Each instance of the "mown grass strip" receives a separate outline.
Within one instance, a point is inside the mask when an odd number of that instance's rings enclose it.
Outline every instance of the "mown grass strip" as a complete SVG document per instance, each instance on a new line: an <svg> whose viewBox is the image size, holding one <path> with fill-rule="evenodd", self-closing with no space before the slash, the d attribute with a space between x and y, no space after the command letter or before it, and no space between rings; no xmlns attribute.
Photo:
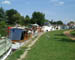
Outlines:
<svg viewBox="0 0 75 60"><path fill-rule="evenodd" d="M75 50L75 41L74 41L70 39L62 33L65 31L63 30L59 31L56 31L48 32L40 37L36 44L35 44L29 52L26 58L22 60L75 60L75 52L74 54Z"/></svg>
<svg viewBox="0 0 75 60"><path fill-rule="evenodd" d="M75 36L75 31L74 29L71 33L70 31L71 35Z"/></svg>

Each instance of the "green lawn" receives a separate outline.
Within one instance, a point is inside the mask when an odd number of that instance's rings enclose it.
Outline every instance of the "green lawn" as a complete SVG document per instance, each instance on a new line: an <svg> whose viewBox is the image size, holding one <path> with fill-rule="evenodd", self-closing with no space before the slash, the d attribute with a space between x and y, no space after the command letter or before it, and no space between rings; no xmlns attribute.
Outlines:
<svg viewBox="0 0 75 60"><path fill-rule="evenodd" d="M29 52L26 58L22 60L75 60L75 41L71 40L66 36L63 34L63 31L54 31L52 32L48 32L44 34L44 35L40 37L36 44L35 44Z"/></svg>
<svg viewBox="0 0 75 60"><path fill-rule="evenodd" d="M12 54L8 56L9 57L5 60L16 60L20 58L20 57L24 52L26 48L24 47L23 47L19 49L14 52L12 52Z"/></svg>
<svg viewBox="0 0 75 60"><path fill-rule="evenodd" d="M71 33L74 37L75 35L75 31L74 29Z"/></svg>

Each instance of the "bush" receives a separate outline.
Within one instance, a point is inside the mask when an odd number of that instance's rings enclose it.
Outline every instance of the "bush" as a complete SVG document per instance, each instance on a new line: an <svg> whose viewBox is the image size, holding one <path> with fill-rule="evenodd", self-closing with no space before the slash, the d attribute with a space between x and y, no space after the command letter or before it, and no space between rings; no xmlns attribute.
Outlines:
<svg viewBox="0 0 75 60"><path fill-rule="evenodd" d="M7 31L7 25L5 21L1 21L0 24L0 35L2 36L6 36L8 32Z"/></svg>
<svg viewBox="0 0 75 60"><path fill-rule="evenodd" d="M75 31L74 29L71 33L74 37L75 35Z"/></svg>

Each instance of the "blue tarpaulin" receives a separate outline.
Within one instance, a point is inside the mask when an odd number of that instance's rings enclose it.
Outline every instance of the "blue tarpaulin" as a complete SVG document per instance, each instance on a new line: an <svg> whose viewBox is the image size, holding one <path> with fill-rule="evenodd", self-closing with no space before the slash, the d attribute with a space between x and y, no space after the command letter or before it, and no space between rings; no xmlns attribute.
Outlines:
<svg viewBox="0 0 75 60"><path fill-rule="evenodd" d="M10 34L9 38L12 40L21 40L21 39L23 35L22 35L24 31L23 29L14 28L10 30Z"/></svg>

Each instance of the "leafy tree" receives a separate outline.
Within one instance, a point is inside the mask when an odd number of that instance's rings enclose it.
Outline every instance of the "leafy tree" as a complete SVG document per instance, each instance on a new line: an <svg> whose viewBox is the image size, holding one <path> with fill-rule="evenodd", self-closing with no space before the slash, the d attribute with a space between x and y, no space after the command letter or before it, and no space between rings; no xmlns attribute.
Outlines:
<svg viewBox="0 0 75 60"><path fill-rule="evenodd" d="M61 21L57 21L56 24L59 25L63 25L63 22L60 20Z"/></svg>
<svg viewBox="0 0 75 60"><path fill-rule="evenodd" d="M6 28L7 27L7 23L5 21L1 21L0 24L0 28Z"/></svg>
<svg viewBox="0 0 75 60"><path fill-rule="evenodd" d="M6 15L4 10L1 6L0 11L0 21L6 21L7 19L6 20Z"/></svg>
<svg viewBox="0 0 75 60"><path fill-rule="evenodd" d="M7 29L7 23L4 21L0 21L0 35L3 36L7 36L7 32L8 34Z"/></svg>
<svg viewBox="0 0 75 60"><path fill-rule="evenodd" d="M53 18L50 22L49 20L50 24L56 25L58 23L55 21L53 21Z"/></svg>
<svg viewBox="0 0 75 60"><path fill-rule="evenodd" d="M40 25L43 25L45 21L45 15L43 13L39 12L35 12L32 14L32 18L31 21L33 24L36 23Z"/></svg>
<svg viewBox="0 0 75 60"><path fill-rule="evenodd" d="M75 23L74 21L69 21L71 22L68 22L67 26L68 24L70 29L75 29L75 25L74 27Z"/></svg>
<svg viewBox="0 0 75 60"><path fill-rule="evenodd" d="M64 24L61 20L59 21L55 21L51 20L50 23L56 25L63 25Z"/></svg>
<svg viewBox="0 0 75 60"><path fill-rule="evenodd" d="M6 30L7 31L6 29L7 25L6 21L7 21L6 15L4 9L2 8L0 8L0 32L1 36L5 36L7 34Z"/></svg>
<svg viewBox="0 0 75 60"><path fill-rule="evenodd" d="M53 18L50 22L49 20L50 24L53 24Z"/></svg>
<svg viewBox="0 0 75 60"><path fill-rule="evenodd" d="M71 25L75 24L75 22L74 21L70 21L69 23L68 21L68 25L70 25L73 24Z"/></svg>
<svg viewBox="0 0 75 60"><path fill-rule="evenodd" d="M21 15L18 13L14 14L12 17L14 18L12 18L16 23L20 23L21 21Z"/></svg>
<svg viewBox="0 0 75 60"><path fill-rule="evenodd" d="M24 25L25 25L25 20L24 16L21 16L21 21L20 19L19 24Z"/></svg>
<svg viewBox="0 0 75 60"><path fill-rule="evenodd" d="M31 23L30 18L28 15L26 15L25 20L25 25L27 25Z"/></svg>
<svg viewBox="0 0 75 60"><path fill-rule="evenodd" d="M18 17L16 17L20 15L19 14L16 10L12 9L8 10L7 9L6 13L8 17L8 24L15 24L16 20L17 22ZM15 18L16 18L16 19L15 20Z"/></svg>
<svg viewBox="0 0 75 60"><path fill-rule="evenodd" d="M49 22L49 20L45 19L44 23L45 22Z"/></svg>

